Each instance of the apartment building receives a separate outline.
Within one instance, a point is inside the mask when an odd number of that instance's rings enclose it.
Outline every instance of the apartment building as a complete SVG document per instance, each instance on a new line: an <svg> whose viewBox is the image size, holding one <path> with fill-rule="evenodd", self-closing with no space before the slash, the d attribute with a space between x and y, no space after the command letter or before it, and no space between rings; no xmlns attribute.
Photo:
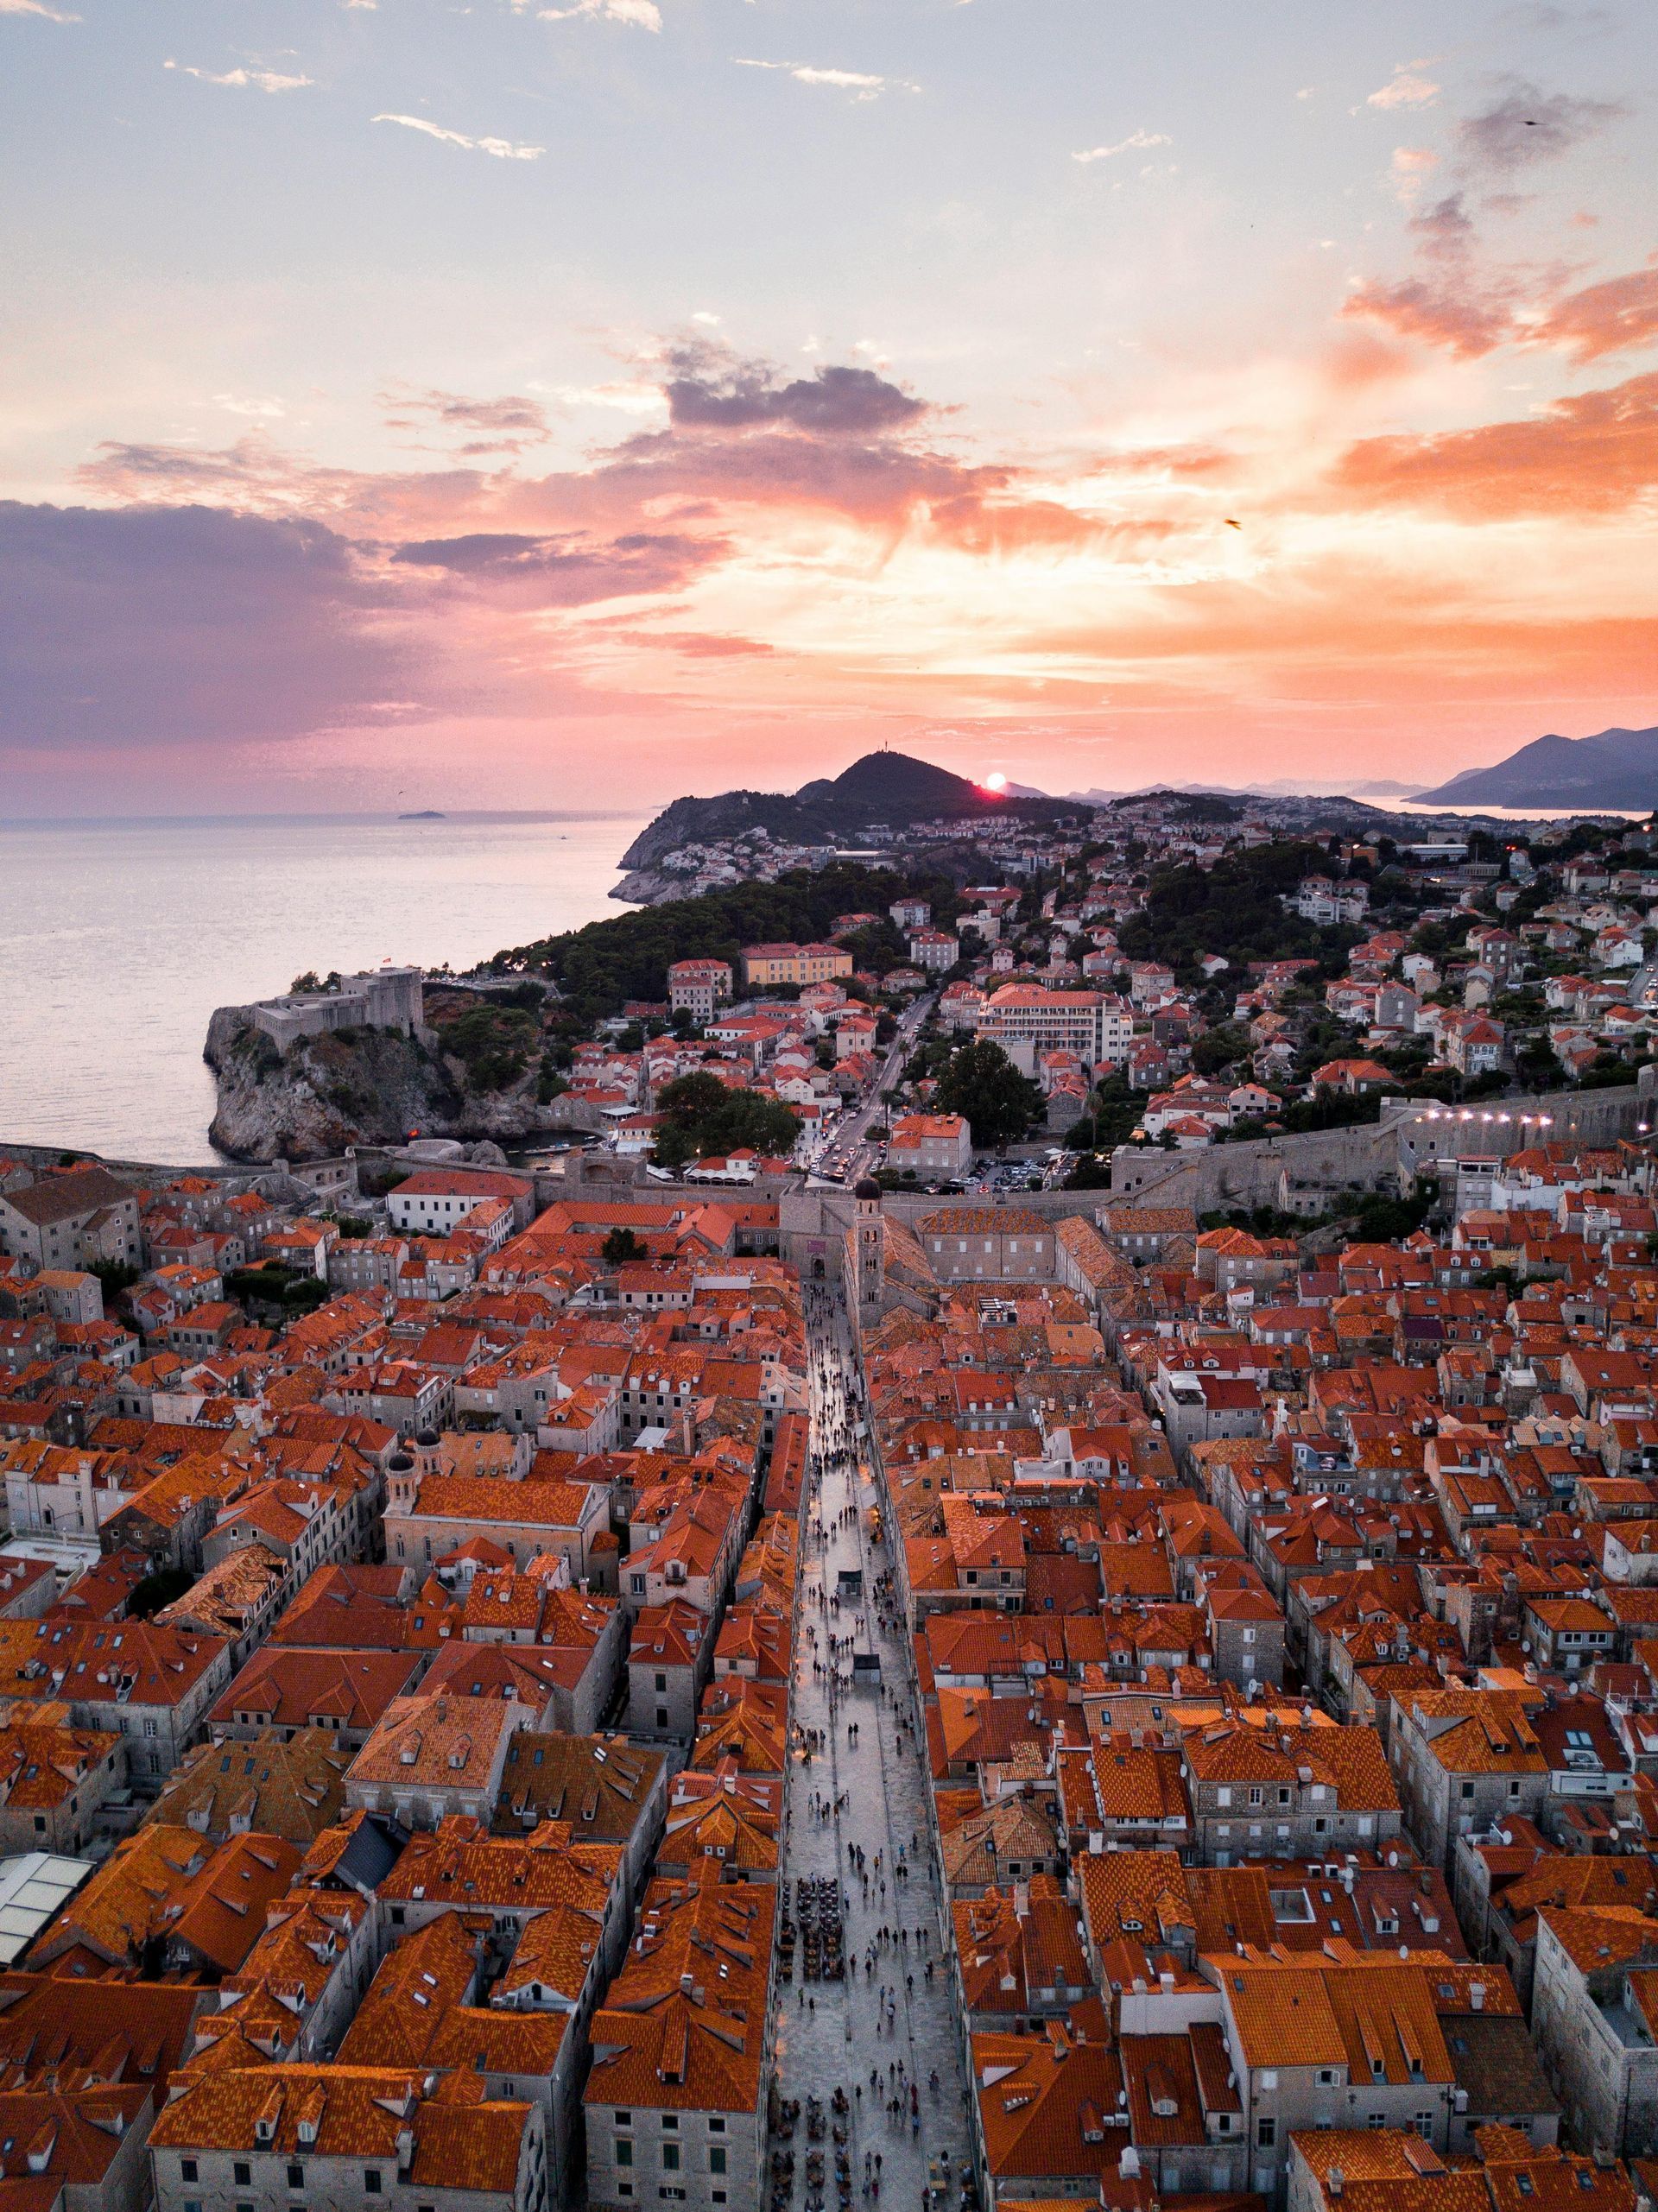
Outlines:
<svg viewBox="0 0 1658 2212"><path fill-rule="evenodd" d="M1133 1014L1119 998L1093 990L1050 990L1033 984L1007 983L991 993L978 1013L975 1027L978 1037L996 1043L1024 1073L1034 1076L1041 1053L1059 1050L1076 1054L1089 1069L1100 1063L1119 1067L1126 1061L1133 1036Z"/></svg>
<svg viewBox="0 0 1658 2212"><path fill-rule="evenodd" d="M687 1012L698 1021L711 1020L718 1006L731 1001L734 980L729 962L709 958L689 958L670 964L668 971L668 1005L673 1012Z"/></svg>
<svg viewBox="0 0 1658 2212"><path fill-rule="evenodd" d="M770 1974L777 1899L769 1884L702 1886L657 1880L647 1893L626 1962L590 2022L592 2067L584 2095L588 2153L587 2197L595 2212L670 2202L699 2212L760 2205L764 2197L765 2094L769 2060Z"/></svg>

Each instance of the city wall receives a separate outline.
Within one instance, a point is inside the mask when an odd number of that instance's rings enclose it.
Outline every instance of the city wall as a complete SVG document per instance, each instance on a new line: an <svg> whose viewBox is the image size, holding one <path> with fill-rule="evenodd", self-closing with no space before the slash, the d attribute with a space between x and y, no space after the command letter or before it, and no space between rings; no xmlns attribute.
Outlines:
<svg viewBox="0 0 1658 2212"><path fill-rule="evenodd" d="M1054 1221L1079 1215L1089 1217L1111 1200L1190 1207L1195 1213L1277 1204L1281 1179L1333 1192L1345 1189L1404 1191L1416 1175L1450 1158L1502 1156L1541 1140L1609 1144L1658 1122L1658 1065L1642 1070L1637 1084L1483 1102L1477 1109L1436 1108L1417 1101L1388 1100L1377 1124L1243 1141L1182 1153L1138 1146L1117 1148L1110 1190L1019 1192L1007 1198L887 1192L883 1212L908 1225L942 1207L1013 1205ZM837 1186L811 1188L790 1179L779 1194L770 1183L751 1186L660 1182L645 1176L642 1164L606 1154L566 1156L575 1172L567 1179L541 1169L420 1157L404 1151L364 1146L344 1159L259 1167L218 1161L191 1166L118 1160L100 1161L117 1174L150 1181L189 1175L241 1185L285 1175L307 1185L325 1202L343 1201L356 1191L358 1174L436 1166L461 1176L469 1170L520 1179L538 1211L561 1198L626 1193L640 1204L689 1205L780 1196L782 1253L804 1272L838 1278L843 1240L854 1215L851 1191ZM48 1168L65 1156L63 1147L0 1143L0 1153L34 1167Z"/></svg>

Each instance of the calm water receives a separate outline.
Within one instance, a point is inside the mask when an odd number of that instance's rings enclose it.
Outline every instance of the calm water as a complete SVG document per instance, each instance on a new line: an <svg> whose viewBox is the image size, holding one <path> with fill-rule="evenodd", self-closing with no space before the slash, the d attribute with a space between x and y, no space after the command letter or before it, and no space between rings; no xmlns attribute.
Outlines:
<svg viewBox="0 0 1658 2212"><path fill-rule="evenodd" d="M0 1148L7 1141L82 1146L108 1153L178 1165L206 1161L215 1092L200 1052L212 1009L282 991L305 970L347 971L392 960L464 969L497 951L623 909L606 896L642 818L513 814L456 815L432 823L347 817L275 817L0 825Z"/></svg>

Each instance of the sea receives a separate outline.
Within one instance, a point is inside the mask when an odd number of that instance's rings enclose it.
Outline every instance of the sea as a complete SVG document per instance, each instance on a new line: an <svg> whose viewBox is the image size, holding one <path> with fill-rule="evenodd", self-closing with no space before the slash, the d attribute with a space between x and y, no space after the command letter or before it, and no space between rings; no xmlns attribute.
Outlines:
<svg viewBox="0 0 1658 2212"><path fill-rule="evenodd" d="M619 877L619 858L649 818L608 814L465 812L425 819L334 815L0 822L0 1153L8 1142L81 1147L115 1158L178 1166L209 1163L214 1084L200 1053L212 1009L282 992L305 970L348 972L390 961L465 970L499 951L629 910L606 895Z"/></svg>

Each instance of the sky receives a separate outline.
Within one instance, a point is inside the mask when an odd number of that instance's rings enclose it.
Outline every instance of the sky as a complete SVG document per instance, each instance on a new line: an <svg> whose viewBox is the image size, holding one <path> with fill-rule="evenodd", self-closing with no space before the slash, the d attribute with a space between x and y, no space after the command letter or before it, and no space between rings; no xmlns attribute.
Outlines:
<svg viewBox="0 0 1658 2212"><path fill-rule="evenodd" d="M794 787L885 743L958 770L1064 792L1175 781L1436 781L1542 735L1658 724L1658 12L1649 0L0 0L0 815L516 806L645 811L685 791Z"/></svg>

